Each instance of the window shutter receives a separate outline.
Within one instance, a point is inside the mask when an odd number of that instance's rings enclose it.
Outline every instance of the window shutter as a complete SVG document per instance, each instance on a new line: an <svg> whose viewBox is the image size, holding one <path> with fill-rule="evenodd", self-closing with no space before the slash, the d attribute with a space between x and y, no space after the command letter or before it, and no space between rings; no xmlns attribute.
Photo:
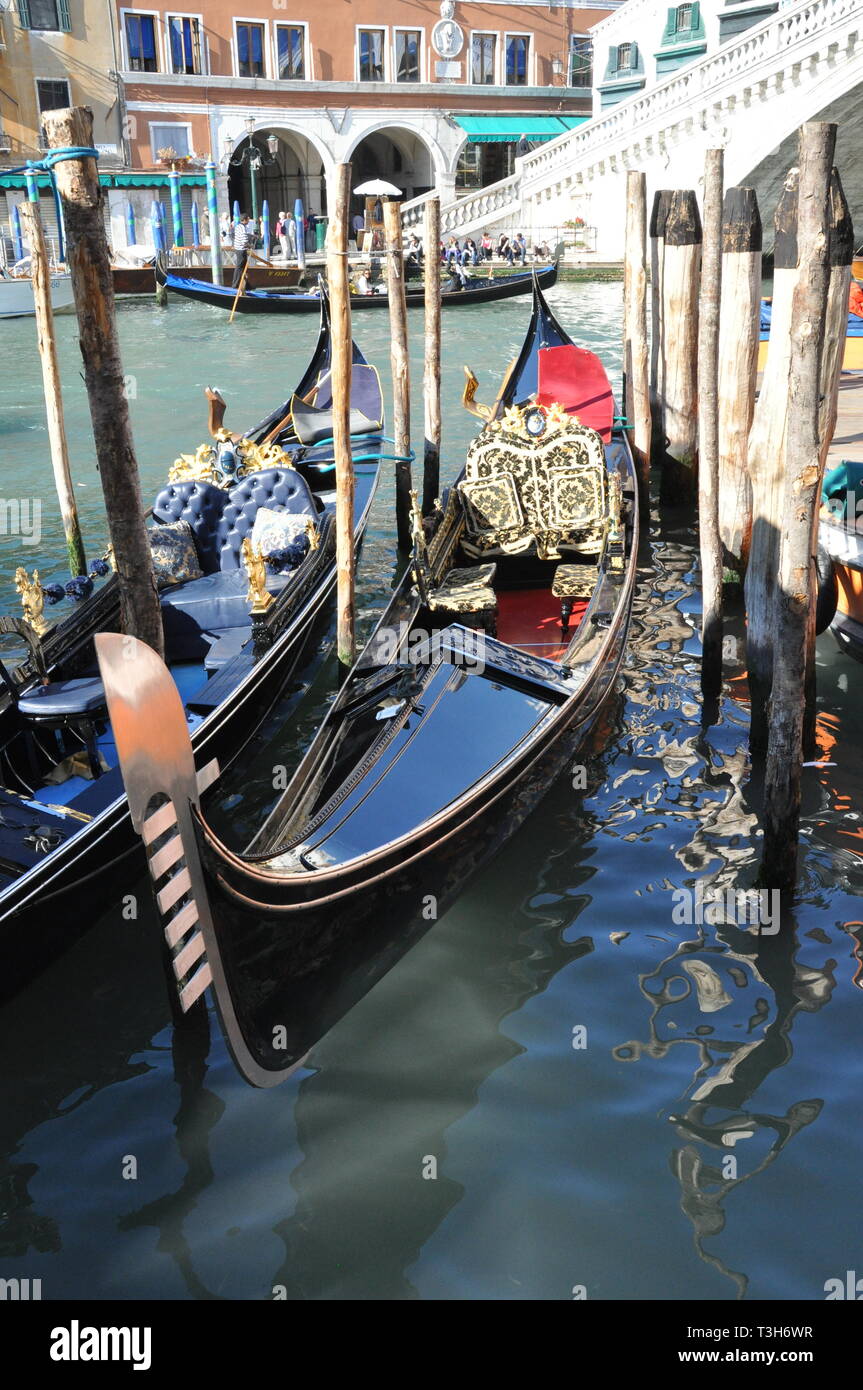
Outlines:
<svg viewBox="0 0 863 1390"><path fill-rule="evenodd" d="M57 8L58 20L60 29L67 32L71 30L71 26L68 0L57 0Z"/></svg>
<svg viewBox="0 0 863 1390"><path fill-rule="evenodd" d="M700 27L701 20L700 13L700 4L697 2L692 4L691 23L691 28L693 32L697 31Z"/></svg>
<svg viewBox="0 0 863 1390"><path fill-rule="evenodd" d="M670 8L667 12L667 20L663 36L663 44L673 41L676 32L677 14L676 8Z"/></svg>
<svg viewBox="0 0 863 1390"><path fill-rule="evenodd" d="M29 0L18 0L18 15L21 28L30 29L30 19Z"/></svg>
<svg viewBox="0 0 863 1390"><path fill-rule="evenodd" d="M633 42L631 45L631 49L630 66L632 71L637 71L639 64L639 55L637 43Z"/></svg>

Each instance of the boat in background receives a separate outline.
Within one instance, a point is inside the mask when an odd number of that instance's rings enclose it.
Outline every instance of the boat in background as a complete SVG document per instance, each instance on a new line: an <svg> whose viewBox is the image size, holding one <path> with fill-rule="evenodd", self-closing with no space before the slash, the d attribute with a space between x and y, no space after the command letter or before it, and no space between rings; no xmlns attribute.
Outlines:
<svg viewBox="0 0 863 1390"><path fill-rule="evenodd" d="M825 474L822 490L822 504L819 522L819 560L823 570L823 555L829 559L830 573L819 573L819 603L830 602L833 608L832 620L829 625L840 648L863 662L863 462L844 461Z"/></svg>
<svg viewBox="0 0 863 1390"><path fill-rule="evenodd" d="M0 271L0 318L14 318L35 316L35 307L32 281L29 275L8 275ZM52 271L50 279L52 308L55 314L74 310L74 298L70 274L66 272Z"/></svg>
<svg viewBox="0 0 863 1390"><path fill-rule="evenodd" d="M635 582L638 533L635 468L625 433L616 427L612 390L599 359L570 342L535 285L533 315L524 345L492 407L475 404L476 379L470 375L464 402L485 423L468 451L465 468L427 524L414 506L412 562L283 795L243 854L232 852L206 822L184 710L169 672L151 649L138 643L132 659L121 635L100 634L97 650L134 823L147 844L150 871L182 1009L189 1009L211 984L230 1050L243 1076L254 1085L274 1085L290 1073L317 1040L362 997L436 921L482 865L501 849L588 740L616 683L626 644Z"/></svg>
<svg viewBox="0 0 863 1390"><path fill-rule="evenodd" d="M169 269L160 257L156 263L155 274L158 284L183 297L216 307L241 313L313 313L318 311L319 291L298 290L283 292L270 288L252 289L237 296L236 290L227 285L216 286ZM457 291L442 290L440 302L444 305L464 306L490 302L530 293L535 279L541 289L548 289L557 282L559 255L552 264L540 271L527 271L490 278L477 275L470 278L466 289ZM371 294L356 294L351 296L351 310L387 308L388 298L385 289ZM407 305L423 305L425 301L424 286L417 289L406 288Z"/></svg>
<svg viewBox="0 0 863 1390"><path fill-rule="evenodd" d="M234 761L281 697L286 683L318 637L336 587L335 508L328 300L320 299L321 325L314 353L295 391L254 427L237 436L224 428L225 401L210 391L211 440L176 461L151 510L156 528L151 537L171 680L193 745L203 764ZM28 654L17 668L0 665L0 996L11 994L70 944L92 919L88 909L131 881L130 855L137 850L93 646L94 635L119 626L117 579L100 560L101 581L73 580L66 588L19 568L16 577L25 617L0 617L0 629ZM354 345L352 379L352 441L355 477L354 544L362 543L383 457L391 450L383 435L383 399L378 372ZM78 598L65 622L49 623L47 603Z"/></svg>
<svg viewBox="0 0 863 1390"><path fill-rule="evenodd" d="M845 346L842 364L842 371L863 371L863 318L849 313L847 325ZM772 307L771 301L765 300L761 303L760 339L757 366L759 372L764 370L768 353Z"/></svg>
<svg viewBox="0 0 863 1390"><path fill-rule="evenodd" d="M144 263L124 264L119 255L112 264L112 278L115 295L131 295L154 294L157 286L155 271L155 251ZM246 282L252 289L266 288L277 289L298 286L303 273L297 265L255 264L248 267ZM188 263L184 265L175 264L170 267L172 271L181 274L192 272L199 282L212 285L212 264L192 265ZM223 276L229 282L233 275L233 264L224 264Z"/></svg>

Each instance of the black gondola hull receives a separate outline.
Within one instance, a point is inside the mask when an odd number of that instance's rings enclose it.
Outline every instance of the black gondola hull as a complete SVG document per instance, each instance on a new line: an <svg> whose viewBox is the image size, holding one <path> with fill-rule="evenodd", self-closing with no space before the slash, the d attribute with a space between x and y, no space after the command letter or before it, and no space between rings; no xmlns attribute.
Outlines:
<svg viewBox="0 0 863 1390"><path fill-rule="evenodd" d="M167 271L157 265L157 280L171 291L185 298L230 311L235 307L237 313L292 314L320 312L319 296L299 294L281 294L271 291L252 291L238 295L228 286L215 286ZM457 292L443 291L441 297L442 305L463 306L486 303L531 293L534 279L532 272L525 272L484 280L477 277L470 282L470 288ZM387 308L388 302L386 294L351 296L351 311ZM557 282L558 266L556 262L535 274L541 288L548 289ZM425 298L424 291L407 290L406 297L407 305L423 306Z"/></svg>

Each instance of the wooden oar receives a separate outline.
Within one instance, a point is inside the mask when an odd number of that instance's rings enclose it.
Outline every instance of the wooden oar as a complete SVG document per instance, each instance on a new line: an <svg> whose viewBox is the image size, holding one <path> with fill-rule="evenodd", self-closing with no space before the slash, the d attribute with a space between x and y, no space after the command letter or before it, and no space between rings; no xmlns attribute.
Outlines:
<svg viewBox="0 0 863 1390"><path fill-rule="evenodd" d="M249 265L249 255L246 260L236 294L229 319L229 323L233 322L239 299L244 290L244 285Z"/></svg>

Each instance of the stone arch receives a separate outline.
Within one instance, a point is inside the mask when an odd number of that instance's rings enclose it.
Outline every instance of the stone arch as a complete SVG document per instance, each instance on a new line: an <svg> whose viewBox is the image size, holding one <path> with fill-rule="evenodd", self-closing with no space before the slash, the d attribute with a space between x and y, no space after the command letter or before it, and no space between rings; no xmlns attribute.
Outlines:
<svg viewBox="0 0 863 1390"><path fill-rule="evenodd" d="M345 161L352 161L359 147L366 141L373 141L376 136L385 139L400 152L403 158L408 158L415 164L416 145L422 147L429 160L428 178L424 178L415 171L410 185L412 190L420 186L431 188L446 180L448 172L448 159L436 138L423 128L404 126L390 118L368 123L363 126L350 142L343 156ZM415 194L409 190L406 195L409 199ZM399 179L395 178L391 181L398 183ZM380 175L386 179L386 172Z"/></svg>

